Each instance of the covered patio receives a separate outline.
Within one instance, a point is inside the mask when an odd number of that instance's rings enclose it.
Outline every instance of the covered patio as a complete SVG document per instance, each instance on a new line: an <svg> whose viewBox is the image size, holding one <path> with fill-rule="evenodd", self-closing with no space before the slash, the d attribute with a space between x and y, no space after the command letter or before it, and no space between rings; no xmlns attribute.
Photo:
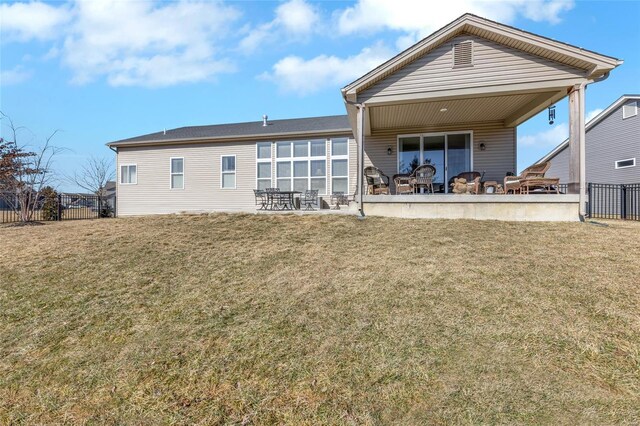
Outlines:
<svg viewBox="0 0 640 426"><path fill-rule="evenodd" d="M578 220L585 215L584 137L585 93L586 85L603 80L621 61L468 14L456 20L342 89L349 117L358 145L358 179L356 199L361 214L404 217L493 219L506 220ZM568 188L561 194L497 194L508 189L505 175L517 175L517 126L567 96L569 97L571 178ZM363 175L368 166L389 177L388 191L372 191ZM475 176L480 185L470 194L451 194L454 177ZM434 168L430 184L416 189L415 170L425 164ZM412 180L393 180L394 176L414 176ZM412 190L396 186L396 182L405 182ZM494 193L483 193L487 181Z"/></svg>

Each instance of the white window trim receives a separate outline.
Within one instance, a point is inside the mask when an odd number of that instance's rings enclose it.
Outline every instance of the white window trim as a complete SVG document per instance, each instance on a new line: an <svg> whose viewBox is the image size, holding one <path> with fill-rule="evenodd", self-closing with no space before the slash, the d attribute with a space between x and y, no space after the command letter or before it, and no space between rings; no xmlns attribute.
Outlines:
<svg viewBox="0 0 640 426"><path fill-rule="evenodd" d="M237 160L235 154L230 154L226 155L220 155L220 189L225 190L235 190L237 187ZM223 171L223 159L227 157L234 157L234 172L227 171ZM235 177L233 187L223 187L223 175L232 173Z"/></svg>
<svg viewBox="0 0 640 426"><path fill-rule="evenodd" d="M304 142L304 140L286 141L277 141L276 146L275 177L276 187L278 187L278 180L290 179L291 190L294 190L294 179L304 179L300 177L294 177L294 162L307 161L307 188L311 188L311 181L314 180L325 179L325 187L323 193L318 195L327 195L329 185L328 170L330 158L327 154L327 139L324 139L325 147L325 154L321 156L311 156L311 142L319 141L323 139L307 139L307 157L293 157L293 142ZM321 161L325 160L325 176L311 176L311 161ZM277 174L277 163L289 162L291 166L291 176L279 178ZM290 157L277 157L277 145L283 143L290 143Z"/></svg>
<svg viewBox="0 0 640 426"><path fill-rule="evenodd" d="M273 155L274 146L273 142L257 142L256 145L256 184L255 189L259 188L259 181L265 181L269 180L269 187L273 187L273 176L274 172L272 159L274 154ZM269 163L271 166L271 172L269 178L258 178L258 163ZM259 145L268 143L270 146L270 154L269 158L258 158Z"/></svg>
<svg viewBox="0 0 640 426"><path fill-rule="evenodd" d="M638 115L638 101L634 101L634 102L623 104L622 109L623 120L626 119L633 117ZM629 115L625 115L625 106L627 107L631 106L633 107L632 111L634 111Z"/></svg>
<svg viewBox="0 0 640 426"><path fill-rule="evenodd" d="M137 176L138 178L137 164L135 163L128 163L124 164L120 164L119 171L120 176L119 177L118 181L119 185L137 185ZM129 167L131 166L135 166L136 168L135 182L123 183L122 180L122 168L125 167Z"/></svg>
<svg viewBox="0 0 640 426"><path fill-rule="evenodd" d="M349 144L349 137L345 138L335 138L338 139L346 139L347 145L347 154L341 155L333 155L333 139L329 139L330 151L330 158L328 155L328 161L330 161L331 173L331 181L330 183L331 193L334 193L333 182L334 177L341 178L347 177L347 193L344 195L348 195L350 191L350 175ZM334 176L333 171L333 159L338 160L347 160L347 176Z"/></svg>
<svg viewBox="0 0 640 426"><path fill-rule="evenodd" d="M626 159L618 160L615 161L615 169L622 169L626 168L635 167L636 165L636 158L634 157L635 158L630 158ZM628 161L632 159L633 163L632 165L624 166L618 166L618 163L626 161Z"/></svg>
<svg viewBox="0 0 640 426"><path fill-rule="evenodd" d="M170 157L169 162L170 173L169 174L169 186L170 190L184 190L185 186L185 164L184 157ZM183 170L182 173L174 172L173 173L172 166L172 161L175 159L181 159L182 161ZM178 188L174 188L172 185L172 177L175 175L182 175L183 179L182 183L182 187Z"/></svg>

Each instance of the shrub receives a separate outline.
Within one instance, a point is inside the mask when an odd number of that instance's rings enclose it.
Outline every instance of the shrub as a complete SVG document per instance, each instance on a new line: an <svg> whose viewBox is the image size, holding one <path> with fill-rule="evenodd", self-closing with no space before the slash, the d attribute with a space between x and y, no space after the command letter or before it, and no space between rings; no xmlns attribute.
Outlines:
<svg viewBox="0 0 640 426"><path fill-rule="evenodd" d="M55 221L61 219L58 215L59 212L58 207L58 193L53 188L49 187L44 187L41 192L42 202L43 200L42 209L42 220L51 221Z"/></svg>

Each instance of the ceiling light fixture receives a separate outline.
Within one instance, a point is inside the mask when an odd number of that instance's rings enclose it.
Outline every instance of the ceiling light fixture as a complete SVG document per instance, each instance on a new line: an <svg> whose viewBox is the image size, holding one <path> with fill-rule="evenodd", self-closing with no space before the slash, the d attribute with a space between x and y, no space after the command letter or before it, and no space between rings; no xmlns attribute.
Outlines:
<svg viewBox="0 0 640 426"><path fill-rule="evenodd" d="M446 108L442 108L441 107L440 112L446 112L449 110Z"/></svg>

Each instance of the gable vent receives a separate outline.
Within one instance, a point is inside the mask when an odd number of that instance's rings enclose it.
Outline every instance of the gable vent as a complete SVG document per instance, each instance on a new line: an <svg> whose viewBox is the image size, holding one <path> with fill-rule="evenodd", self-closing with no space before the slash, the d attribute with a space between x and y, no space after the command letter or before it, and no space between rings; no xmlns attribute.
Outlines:
<svg viewBox="0 0 640 426"><path fill-rule="evenodd" d="M458 67L471 66L473 65L472 56L473 52L473 48L472 41L464 41L466 42L456 43L453 46L453 66L454 68Z"/></svg>

